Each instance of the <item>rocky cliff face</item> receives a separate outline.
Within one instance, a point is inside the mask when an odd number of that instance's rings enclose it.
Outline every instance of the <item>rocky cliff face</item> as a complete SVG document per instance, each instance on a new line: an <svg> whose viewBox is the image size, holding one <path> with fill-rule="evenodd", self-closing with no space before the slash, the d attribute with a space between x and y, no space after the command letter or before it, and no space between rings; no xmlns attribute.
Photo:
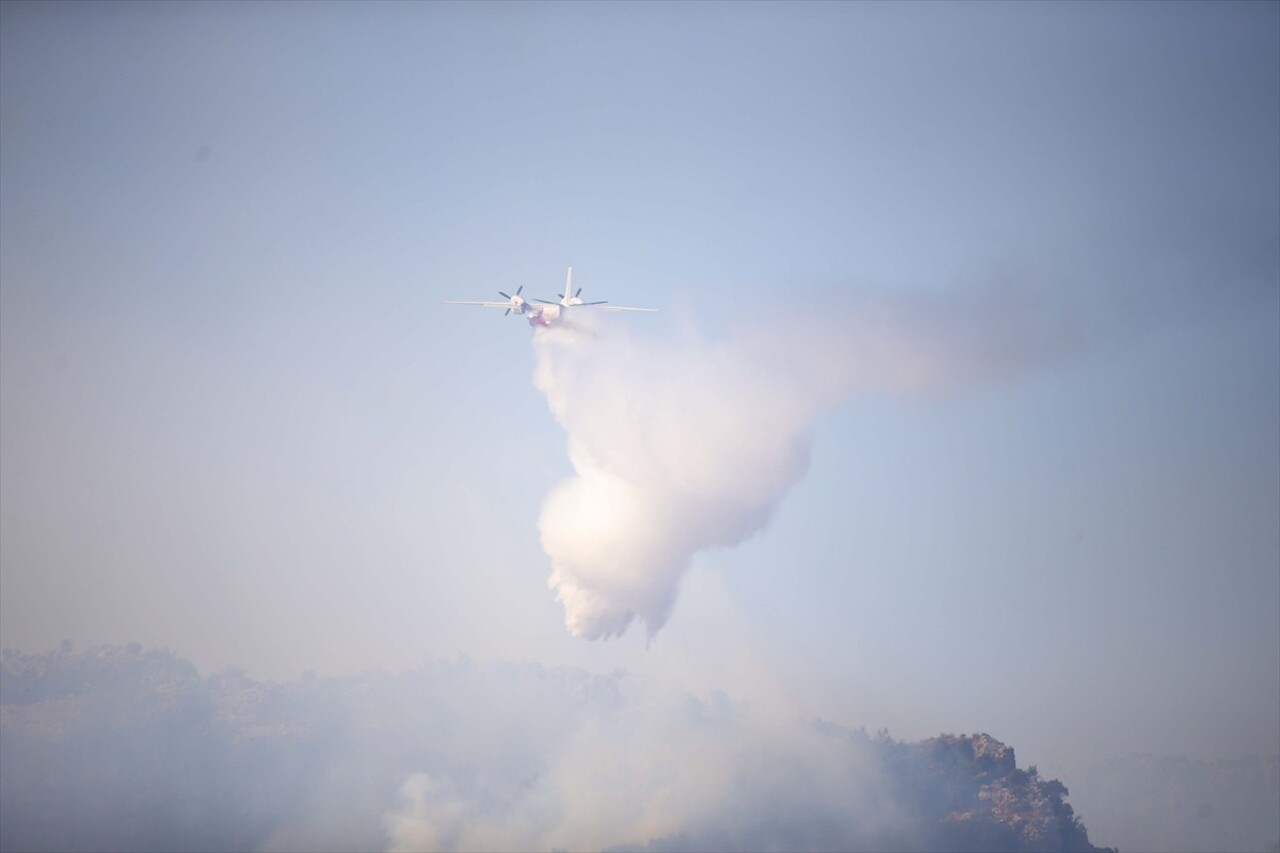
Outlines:
<svg viewBox="0 0 1280 853"><path fill-rule="evenodd" d="M1089 841L1087 832L1065 800L1069 790L1060 781L1042 779L1034 767L1026 770L1017 768L1014 749L984 733L970 736L942 736L906 746L907 751L919 753L918 764L926 785L945 792L938 810L947 812L938 817L932 836L941 845L957 850L1098 851Z"/></svg>
<svg viewBox="0 0 1280 853"><path fill-rule="evenodd" d="M939 737L912 744L827 724L764 724L724 696L668 695L622 674L606 676L520 665L436 664L414 672L269 684L232 671L204 677L174 654L131 646L31 656L6 653L0 665L0 850L430 849L803 850L1095 851L1066 801L1066 786L1017 767L1013 749L986 734Z"/></svg>

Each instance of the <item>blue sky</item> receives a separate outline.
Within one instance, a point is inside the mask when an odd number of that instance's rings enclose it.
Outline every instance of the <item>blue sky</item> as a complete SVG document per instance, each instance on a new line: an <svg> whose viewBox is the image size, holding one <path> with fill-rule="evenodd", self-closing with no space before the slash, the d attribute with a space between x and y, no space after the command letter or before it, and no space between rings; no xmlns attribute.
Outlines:
<svg viewBox="0 0 1280 853"><path fill-rule="evenodd" d="M2 644L34 650L72 641L166 644L210 670L234 664L266 677L410 666L424 657L462 655L641 670L904 736L989 729L1035 762L1138 751L1226 756L1280 750L1280 7L1273 4L4 4L0 13L0 491ZM624 321L638 338L770 329L785 310L830 314L852 293L906 300L1008 291L1036 306L1071 343L1016 370L943 395L853 395L816 423L809 470L754 539L696 557L668 623L647 649L642 631L597 644L568 637L536 529L544 495L571 472L563 434L534 385L528 329L495 313L440 305L518 287L551 297L570 263L587 296L663 310Z"/></svg>

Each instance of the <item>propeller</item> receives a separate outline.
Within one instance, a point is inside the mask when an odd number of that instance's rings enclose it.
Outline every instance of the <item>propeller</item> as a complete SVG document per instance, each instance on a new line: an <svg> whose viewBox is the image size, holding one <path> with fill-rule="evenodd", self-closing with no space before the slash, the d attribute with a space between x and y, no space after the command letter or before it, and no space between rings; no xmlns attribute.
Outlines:
<svg viewBox="0 0 1280 853"><path fill-rule="evenodd" d="M541 299L535 299L534 301L550 305L559 305L564 307L589 306L608 304L607 301L583 302L580 298L583 288L579 287L574 294L572 298L568 298L562 293L557 294L560 298L559 302L553 302Z"/></svg>
<svg viewBox="0 0 1280 853"><path fill-rule="evenodd" d="M509 315L514 308L519 314L523 314L525 310L525 301L521 295L524 285L520 285L513 296L502 291L498 291L500 295L509 301L510 305L504 313L504 316Z"/></svg>
<svg viewBox="0 0 1280 853"><path fill-rule="evenodd" d="M562 292L557 294L560 300L560 304L566 306L585 304L591 305L594 304L605 304L601 302L597 303L583 303L580 298L584 287L580 287L572 294L572 299L578 301L574 302Z"/></svg>

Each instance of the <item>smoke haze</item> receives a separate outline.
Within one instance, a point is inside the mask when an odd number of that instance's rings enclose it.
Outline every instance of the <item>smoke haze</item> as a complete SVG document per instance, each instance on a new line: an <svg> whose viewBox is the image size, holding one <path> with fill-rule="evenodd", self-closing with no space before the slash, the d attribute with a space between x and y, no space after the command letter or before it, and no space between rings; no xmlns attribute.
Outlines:
<svg viewBox="0 0 1280 853"><path fill-rule="evenodd" d="M722 693L693 695L672 684L620 673L597 677L577 669L461 661L428 663L404 673L264 684L233 670L202 677L183 658L134 645L30 656L6 652L0 673L0 849L203 850L726 850L1092 850L1059 785L1016 767L1013 750L984 734L908 744L821 722L773 717Z"/></svg>
<svg viewBox="0 0 1280 853"><path fill-rule="evenodd" d="M50 691L30 702L4 688L0 847L159 849L239 849L627 845L661 849L873 846L877 823L846 816L901 774L806 727L814 718L921 742L943 732L992 732L1040 768L1055 766L1098 842L1129 848L1270 849L1280 824L1274 781L1280 716L1280 3L1172 4L314 4L0 3L0 643ZM608 315L571 337L449 299L552 298L570 263L588 299L659 308L657 315ZM191 660L150 686L130 679L142 651L98 672L39 653L67 641L80 650L134 642Z"/></svg>

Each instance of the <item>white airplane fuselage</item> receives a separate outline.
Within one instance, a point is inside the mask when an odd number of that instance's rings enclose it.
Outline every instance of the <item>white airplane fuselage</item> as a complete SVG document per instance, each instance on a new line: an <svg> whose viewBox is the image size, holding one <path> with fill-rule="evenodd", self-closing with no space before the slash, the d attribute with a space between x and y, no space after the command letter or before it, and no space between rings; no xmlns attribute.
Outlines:
<svg viewBox="0 0 1280 853"><path fill-rule="evenodd" d="M560 319L562 311L562 306L557 304L540 304L529 308L526 312L527 319L530 326L548 326Z"/></svg>

